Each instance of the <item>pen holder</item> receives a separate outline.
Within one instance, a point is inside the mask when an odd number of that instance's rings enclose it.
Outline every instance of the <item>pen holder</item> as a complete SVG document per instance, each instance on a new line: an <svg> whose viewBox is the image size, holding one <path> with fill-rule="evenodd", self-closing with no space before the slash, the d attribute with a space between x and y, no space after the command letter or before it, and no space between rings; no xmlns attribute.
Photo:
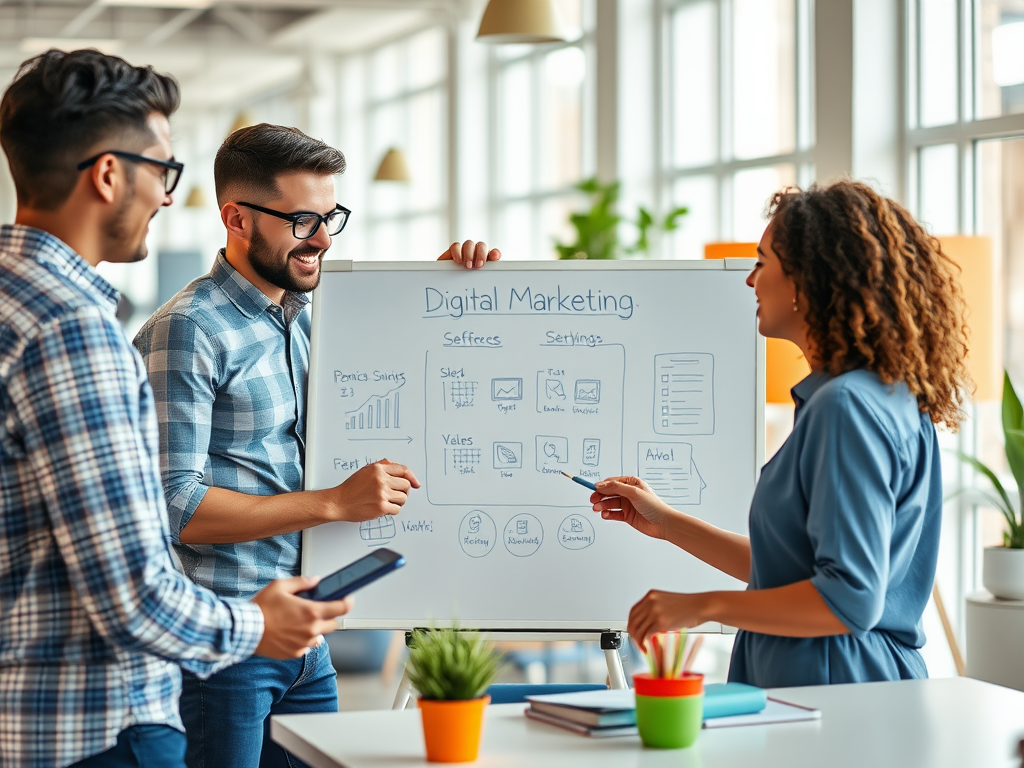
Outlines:
<svg viewBox="0 0 1024 768"><path fill-rule="evenodd" d="M636 696L636 721L639 734L644 746L671 749L690 747L695 742L702 726L703 712L703 674L688 672L677 678L653 678L649 673L638 673L633 676Z"/></svg>

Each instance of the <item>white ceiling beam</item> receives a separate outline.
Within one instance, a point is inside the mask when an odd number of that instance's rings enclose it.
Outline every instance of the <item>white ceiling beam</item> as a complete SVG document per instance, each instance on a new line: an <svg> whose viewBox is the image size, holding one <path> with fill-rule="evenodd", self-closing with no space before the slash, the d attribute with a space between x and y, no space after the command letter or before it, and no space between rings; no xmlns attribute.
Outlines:
<svg viewBox="0 0 1024 768"><path fill-rule="evenodd" d="M265 43L269 37L266 30L248 14L233 6L219 6L214 9L213 13L237 32L245 39L252 43Z"/></svg>
<svg viewBox="0 0 1024 768"><path fill-rule="evenodd" d="M84 9L63 27L59 36L66 37L74 36L104 11L107 6L103 5L102 0L96 0Z"/></svg>
<svg viewBox="0 0 1024 768"><path fill-rule="evenodd" d="M182 11L157 28L143 39L142 44L148 46L159 45L178 32L183 29L204 13L206 9L200 8L191 8Z"/></svg>

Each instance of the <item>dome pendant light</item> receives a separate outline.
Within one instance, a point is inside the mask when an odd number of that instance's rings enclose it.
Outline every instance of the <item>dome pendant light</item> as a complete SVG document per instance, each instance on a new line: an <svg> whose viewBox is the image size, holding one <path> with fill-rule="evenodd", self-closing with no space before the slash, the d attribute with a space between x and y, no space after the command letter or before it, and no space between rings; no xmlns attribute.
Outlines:
<svg viewBox="0 0 1024 768"><path fill-rule="evenodd" d="M556 0L489 0L481 21L476 39L481 42L492 44L526 44L563 42L567 39L559 9Z"/></svg>

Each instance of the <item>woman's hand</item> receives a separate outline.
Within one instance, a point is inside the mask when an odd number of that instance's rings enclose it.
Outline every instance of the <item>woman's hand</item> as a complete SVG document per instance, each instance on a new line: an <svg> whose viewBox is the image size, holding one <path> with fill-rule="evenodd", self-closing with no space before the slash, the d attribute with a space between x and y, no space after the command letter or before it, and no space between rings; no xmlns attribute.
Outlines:
<svg viewBox="0 0 1024 768"><path fill-rule="evenodd" d="M639 477L609 477L596 483L597 490L590 496L594 511L601 512L602 519L624 521L642 533L655 538L666 538L666 523L676 512L664 502Z"/></svg>
<svg viewBox="0 0 1024 768"><path fill-rule="evenodd" d="M627 631L641 649L646 652L647 639L655 633L697 626L706 620L702 615L705 595L672 593L658 590L651 590L630 610Z"/></svg>

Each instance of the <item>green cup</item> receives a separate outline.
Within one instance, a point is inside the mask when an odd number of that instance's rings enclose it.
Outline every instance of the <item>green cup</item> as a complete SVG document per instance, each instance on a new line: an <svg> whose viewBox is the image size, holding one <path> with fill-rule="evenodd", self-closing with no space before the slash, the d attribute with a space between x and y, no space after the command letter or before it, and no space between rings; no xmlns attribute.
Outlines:
<svg viewBox="0 0 1024 768"><path fill-rule="evenodd" d="M646 675L635 675L634 679L636 690L636 723L641 740L646 747L669 749L685 748L694 744L702 727L703 713L703 675L694 675L673 680L653 679Z"/></svg>

